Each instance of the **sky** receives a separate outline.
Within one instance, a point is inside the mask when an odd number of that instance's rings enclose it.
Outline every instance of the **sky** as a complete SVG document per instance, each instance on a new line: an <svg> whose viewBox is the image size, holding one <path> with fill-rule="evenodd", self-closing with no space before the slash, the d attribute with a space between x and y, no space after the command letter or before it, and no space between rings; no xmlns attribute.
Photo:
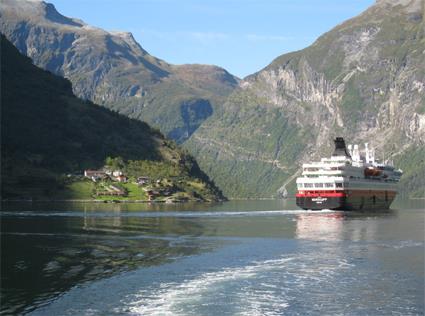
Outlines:
<svg viewBox="0 0 425 316"><path fill-rule="evenodd" d="M212 64L223 67L231 73L241 78L260 70L282 54L304 48L311 44L321 35L346 20L357 15L373 4L375 0L118 0L44 0L54 4L58 11L66 16L80 19L91 25L110 31L130 31L145 50L154 56L174 64L196 63L201 64Z"/></svg>

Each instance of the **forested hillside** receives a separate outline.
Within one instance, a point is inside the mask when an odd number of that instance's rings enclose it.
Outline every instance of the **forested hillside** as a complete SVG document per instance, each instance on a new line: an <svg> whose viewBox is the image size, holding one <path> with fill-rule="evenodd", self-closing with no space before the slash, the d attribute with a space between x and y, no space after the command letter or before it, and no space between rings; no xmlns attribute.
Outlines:
<svg viewBox="0 0 425 316"><path fill-rule="evenodd" d="M87 101L83 101L73 95L71 83L67 80L40 69L33 65L29 58L21 55L18 51L3 35L1 41L1 152L2 198L80 198L79 193L70 191L70 181L66 175L82 174L84 169L103 168L107 157L118 158L125 163L133 161L137 162L142 176L159 177L178 177L183 180L181 184L181 191L194 191L197 199L212 200L222 198L221 193L200 169L193 158L164 137L160 132L151 128L145 123L124 116ZM190 189L186 184L196 182L198 187Z"/></svg>

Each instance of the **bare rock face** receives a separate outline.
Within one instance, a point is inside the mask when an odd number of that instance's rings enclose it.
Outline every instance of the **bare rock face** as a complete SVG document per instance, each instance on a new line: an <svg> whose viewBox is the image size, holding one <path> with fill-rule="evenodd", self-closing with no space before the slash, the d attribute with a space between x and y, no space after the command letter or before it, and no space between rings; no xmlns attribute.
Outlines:
<svg viewBox="0 0 425 316"><path fill-rule="evenodd" d="M148 54L129 33L109 32L90 26L79 20L65 17L58 13L52 5L42 2L23 0L2 0L0 4L0 30L25 54L31 57L35 64L70 79L77 94L134 118L142 119L158 127L170 137L185 144L195 155L202 168L211 176L228 197L274 197L284 183L290 189L300 165L307 160L331 153L333 136L344 136L349 143L367 142L377 150L378 155L391 159L405 171L402 186L405 191L416 196L424 193L425 153L425 26L423 20L424 0L379 0L362 14L339 25L319 38L311 46L299 51L280 56L264 69L240 81L222 68L203 65L171 65Z"/></svg>
<svg viewBox="0 0 425 316"><path fill-rule="evenodd" d="M142 119L158 127L166 134L173 132L177 140L183 141L194 131L193 126L199 125L199 121L191 122L189 117L182 117L180 109L184 103L199 100L208 100L213 107L224 99L238 84L238 79L220 67L201 65L185 65L177 66L171 65L149 54L136 42L131 33L125 32L109 32L89 25L80 20L66 17L57 12L54 5L40 1L20 0L5 0L0 2L0 31L24 54L30 57L36 65L69 79L73 84L73 90L79 96L118 111L134 118ZM188 130L185 126L192 126ZM180 134L175 131L181 130Z"/></svg>
<svg viewBox="0 0 425 316"><path fill-rule="evenodd" d="M228 196L239 196L239 192L243 192L243 196L272 196L288 178L297 171L302 162L330 153L332 137L343 135L350 144L367 142L376 148L380 155L390 159L405 170L403 185L411 193L419 194L424 191L425 183L418 174L425 174L424 156L425 152L425 26L423 20L424 0L380 0L361 15L343 23L321 37L311 46L303 50L278 57L266 68L244 79L223 106L222 111L218 111L193 135L188 144L197 154L203 168L210 171L214 179ZM241 184L225 176L228 172L234 172L244 179Z"/></svg>

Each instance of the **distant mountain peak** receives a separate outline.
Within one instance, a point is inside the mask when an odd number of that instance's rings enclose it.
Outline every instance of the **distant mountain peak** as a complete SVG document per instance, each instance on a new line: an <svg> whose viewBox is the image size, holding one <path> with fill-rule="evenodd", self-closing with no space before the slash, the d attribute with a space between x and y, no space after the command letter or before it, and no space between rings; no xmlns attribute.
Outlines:
<svg viewBox="0 0 425 316"><path fill-rule="evenodd" d="M26 16L32 20L37 20L45 22L51 22L68 26L78 27L82 27L85 23L80 20L71 18L64 16L58 12L53 4L49 3L39 0L2 0L1 7L7 10L17 17L20 16Z"/></svg>
<svg viewBox="0 0 425 316"><path fill-rule="evenodd" d="M30 57L36 65L69 79L73 84L73 91L82 98L88 99L132 117L141 119L161 128L163 132L180 141L187 139L212 112L215 105L222 103L238 84L238 79L220 67L205 65L172 65L151 55L138 43L130 32L104 30L90 25L80 20L66 17L59 13L53 5L44 1L18 0L0 0L0 31L24 54Z"/></svg>

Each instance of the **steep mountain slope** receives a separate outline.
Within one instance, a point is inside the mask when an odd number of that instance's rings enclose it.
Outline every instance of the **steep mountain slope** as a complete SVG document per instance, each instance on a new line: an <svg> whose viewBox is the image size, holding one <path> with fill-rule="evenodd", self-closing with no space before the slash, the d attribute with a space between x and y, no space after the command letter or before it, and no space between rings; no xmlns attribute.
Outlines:
<svg viewBox="0 0 425 316"><path fill-rule="evenodd" d="M362 14L341 24L322 36L308 48L278 57L266 68L240 82L220 67L193 65L173 66L151 56L138 45L128 33L112 33L91 27L78 20L67 18L57 13L53 6L40 2L20 0L5 0L0 3L0 28L22 52L34 58L36 64L65 76L71 80L77 93L131 117L141 119L153 124L179 142L183 142L196 157L202 167L230 197L272 197L285 187L293 190L293 180L302 162L331 152L332 138L337 135L344 136L349 143L368 142L377 149L378 156L389 158L405 171L401 186L405 192L415 196L424 196L425 89L424 0L380 0Z"/></svg>
<svg viewBox="0 0 425 316"><path fill-rule="evenodd" d="M425 28L423 20L424 0L379 0L361 15L343 23L321 37L309 48L280 56L264 69L244 79L222 107L215 112L192 136L188 145L204 169L230 197L274 196L285 182L290 182L302 162L331 152L332 138L337 135L344 136L350 144L368 142L377 149L378 155L393 159L405 172L401 187L412 196L423 196L425 187L425 145Z"/></svg>
<svg viewBox="0 0 425 316"><path fill-rule="evenodd" d="M222 103L227 95L236 87L239 80L220 67L201 65L171 65L148 54L134 39L130 33L122 32L109 32L90 26L79 20L65 17L58 13L52 4L35 0L5 0L0 2L0 31L24 54L30 57L36 65L69 79L77 96L111 108L130 117L140 119L160 128L162 132L170 136L178 142L182 142L190 136L204 120L212 114L216 105Z"/></svg>
<svg viewBox="0 0 425 316"><path fill-rule="evenodd" d="M124 161L133 160L140 166L160 166L162 172L166 171L181 178L184 187L184 181L195 182L204 190L195 194L205 200L222 198L221 193L200 169L193 158L177 148L175 144L165 139L161 133L151 128L145 123L118 114L90 102L79 99L73 95L71 83L62 77L56 76L33 65L30 59L22 55L2 34L1 39L1 192L1 198L54 198L60 194L65 194L67 181L63 174L77 172L81 173L83 169L102 167L107 157L121 157Z"/></svg>

